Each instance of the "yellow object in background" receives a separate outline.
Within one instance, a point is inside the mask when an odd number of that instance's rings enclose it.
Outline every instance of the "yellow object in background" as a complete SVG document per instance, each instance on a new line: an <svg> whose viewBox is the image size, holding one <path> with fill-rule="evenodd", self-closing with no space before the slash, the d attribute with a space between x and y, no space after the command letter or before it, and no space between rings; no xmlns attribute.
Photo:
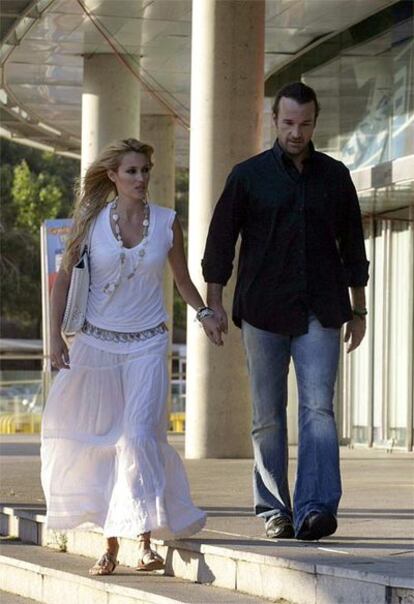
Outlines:
<svg viewBox="0 0 414 604"><path fill-rule="evenodd" d="M2 413L0 416L0 434L12 434L21 433L32 434L40 432L41 422L41 414L25 413L14 414L6 413Z"/></svg>
<svg viewBox="0 0 414 604"><path fill-rule="evenodd" d="M41 427L41 414L27 413L11 414L13 413L0 413L0 434L4 435L11 434L31 434L40 433ZM185 413L183 412L170 413L169 424L169 430L173 432L185 432Z"/></svg>
<svg viewBox="0 0 414 604"><path fill-rule="evenodd" d="M169 430L173 432L185 432L185 413L183 412L173 412L175 413L170 413L170 421Z"/></svg>

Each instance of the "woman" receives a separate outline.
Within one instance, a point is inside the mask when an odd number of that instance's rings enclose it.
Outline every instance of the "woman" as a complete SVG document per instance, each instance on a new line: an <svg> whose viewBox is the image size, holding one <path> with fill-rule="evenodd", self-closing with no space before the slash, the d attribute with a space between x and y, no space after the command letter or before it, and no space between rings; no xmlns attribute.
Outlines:
<svg viewBox="0 0 414 604"><path fill-rule="evenodd" d="M163 559L151 549L150 538L152 532L159 536L188 536L200 530L205 522L205 514L192 504L184 468L178 455L166 441L167 415L166 400L169 383L167 365L168 339L162 289L163 272L167 256L177 285L185 302L198 310L197 316L210 340L218 345L222 344L219 326L213 312L205 306L188 273L184 252L182 231L174 211L146 202L153 148L134 139L128 139L110 144L87 170L74 212L74 226L52 295L51 344L51 362L60 371L53 384L44 413L42 431L42 483L47 503L47 526L56 530L70 529L89 523L103 527L107 543L106 552L90 570L90 574L105 575L113 573L117 565L118 537L138 537L138 570L155 570L163 567ZM90 240L91 283L85 324L80 333L76 334L69 354L60 329L73 265L77 262L83 242Z"/></svg>

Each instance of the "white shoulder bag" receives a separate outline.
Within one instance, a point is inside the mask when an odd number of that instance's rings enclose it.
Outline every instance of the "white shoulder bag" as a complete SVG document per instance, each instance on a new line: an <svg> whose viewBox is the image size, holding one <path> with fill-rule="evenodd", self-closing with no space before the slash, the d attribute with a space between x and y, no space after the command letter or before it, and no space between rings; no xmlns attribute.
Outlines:
<svg viewBox="0 0 414 604"><path fill-rule="evenodd" d="M92 233L96 220L95 218L90 226L87 239L83 246L78 262L73 267L71 277L61 329L65 335L72 335L81 330L85 321L86 315L87 304L90 286L90 258L89 258Z"/></svg>

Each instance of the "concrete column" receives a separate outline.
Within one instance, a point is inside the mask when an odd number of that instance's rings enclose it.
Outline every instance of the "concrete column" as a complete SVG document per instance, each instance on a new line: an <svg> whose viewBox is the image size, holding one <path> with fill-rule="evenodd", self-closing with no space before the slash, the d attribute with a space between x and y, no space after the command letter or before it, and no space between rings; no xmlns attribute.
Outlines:
<svg viewBox="0 0 414 604"><path fill-rule="evenodd" d="M264 83L264 28L265 0L193 0L190 168L189 251L190 273L204 298L206 291L200 265L212 211L224 185L226 177L234 164L261 151ZM189 311L187 326L187 397L186 420L186 456L190 458L251 457L250 430L251 426L250 395L244 353L241 343L241 332L231 324L231 304L235 280L235 275L225 289L224 304L229 314L230 329L222 349L213 346L194 322L194 311Z"/></svg>
<svg viewBox="0 0 414 604"><path fill-rule="evenodd" d="M173 116L167 115L143 115L141 118L140 140L151 145L154 149L153 161L154 165L151 172L151 178L149 188L149 197L153 202L166 207L174 208L175 204L175 120Z"/></svg>
<svg viewBox="0 0 414 604"><path fill-rule="evenodd" d="M114 54L97 54L84 58L84 78L82 100L82 150L81 173L83 174L90 163L94 160L105 145L116 139L132 137L139 138L140 130L140 87L139 83L126 67L121 64Z"/></svg>
<svg viewBox="0 0 414 604"><path fill-rule="evenodd" d="M407 451L413 451L413 432L412 428L414 424L414 204L411 204L409 210L409 241L408 272L410 282L408 288L408 306L411 310L408 321L407 329L409 334L408 339L408 374L412 378L409 380L408 391L407 426Z"/></svg>
<svg viewBox="0 0 414 604"><path fill-rule="evenodd" d="M141 117L141 130L140 139L154 148L153 160L154 166L151 172L151 178L149 188L149 199L159 205L171 208L175 207L175 121L173 116L165 115L146 115ZM173 297L173 278L171 269L167 263L164 280L164 296L166 308L169 316L170 354L172 350Z"/></svg>

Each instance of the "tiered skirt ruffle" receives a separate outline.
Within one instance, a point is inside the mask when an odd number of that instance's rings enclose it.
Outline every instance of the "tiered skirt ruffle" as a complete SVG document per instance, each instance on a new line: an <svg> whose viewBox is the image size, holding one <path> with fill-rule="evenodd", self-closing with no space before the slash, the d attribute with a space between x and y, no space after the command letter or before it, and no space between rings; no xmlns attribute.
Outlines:
<svg viewBox="0 0 414 604"><path fill-rule="evenodd" d="M89 336L77 336L71 349L69 370L61 370L53 383L43 417L41 454L42 462L42 483L47 503L47 527L56 530L70 529L92 524L103 528L105 536L134 537L143 532L151 531L154 537L184 537L199 531L205 524L205 513L193 505L183 462L166 439L168 374L166 364L168 334L161 334L136 346L133 352L121 353L108 352L88 343Z"/></svg>

